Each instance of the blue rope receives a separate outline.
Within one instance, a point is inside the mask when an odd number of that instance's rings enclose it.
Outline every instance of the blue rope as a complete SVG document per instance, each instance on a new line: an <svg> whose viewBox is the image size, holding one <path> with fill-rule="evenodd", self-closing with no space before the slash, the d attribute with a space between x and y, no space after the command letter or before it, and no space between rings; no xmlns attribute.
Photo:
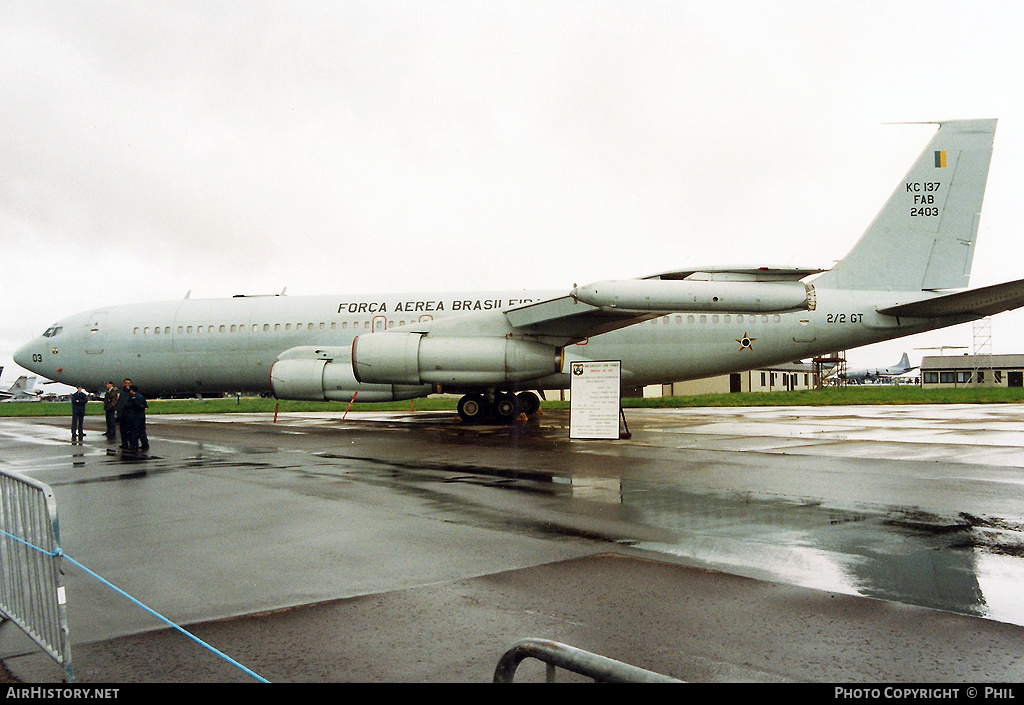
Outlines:
<svg viewBox="0 0 1024 705"><path fill-rule="evenodd" d="M259 681L265 683L270 682L222 652L155 611L85 566L65 554L59 547L54 552L49 552L5 531L0 529L0 533L30 548L52 557L62 557L74 565L166 624Z"/></svg>

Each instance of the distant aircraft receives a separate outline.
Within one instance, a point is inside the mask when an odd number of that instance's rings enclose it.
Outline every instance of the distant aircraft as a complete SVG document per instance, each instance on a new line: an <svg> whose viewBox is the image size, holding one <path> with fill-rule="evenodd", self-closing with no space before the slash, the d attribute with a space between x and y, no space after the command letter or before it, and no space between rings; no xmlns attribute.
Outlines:
<svg viewBox="0 0 1024 705"><path fill-rule="evenodd" d="M18 350L13 357L20 365L50 379L96 391L106 380L130 377L148 396L225 392L271 393L279 399L357 401L409 399L446 391L461 394L457 412L466 421L510 422L540 405L535 391L569 388L571 362L619 360L623 386L636 387L739 372L954 325L1024 305L1024 280L954 293L945 290L967 287L997 120L960 120L943 123L857 244L831 269L711 267L669 272L640 279L605 281L566 290L321 296L238 296L226 299L190 299L102 308L67 317Z"/></svg>
<svg viewBox="0 0 1024 705"><path fill-rule="evenodd" d="M36 401L40 399L42 392L33 389L36 381L36 377L29 377L22 375L17 378L10 388L6 390L0 390L0 401L10 401L14 402L27 401Z"/></svg>
<svg viewBox="0 0 1024 705"><path fill-rule="evenodd" d="M891 378L908 372L916 367L910 365L907 353L904 352L901 359L896 365L889 367L860 369L848 371L839 375L842 379L859 383L867 381L875 381L881 378Z"/></svg>

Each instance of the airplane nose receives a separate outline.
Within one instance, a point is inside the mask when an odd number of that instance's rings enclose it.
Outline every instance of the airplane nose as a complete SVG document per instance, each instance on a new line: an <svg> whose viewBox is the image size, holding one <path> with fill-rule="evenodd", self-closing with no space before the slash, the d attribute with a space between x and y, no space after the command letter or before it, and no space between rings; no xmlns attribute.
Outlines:
<svg viewBox="0 0 1024 705"><path fill-rule="evenodd" d="M14 361L20 366L24 368L38 373L38 371L33 368L33 358L32 350L36 348L34 341L20 347L14 352L13 357Z"/></svg>

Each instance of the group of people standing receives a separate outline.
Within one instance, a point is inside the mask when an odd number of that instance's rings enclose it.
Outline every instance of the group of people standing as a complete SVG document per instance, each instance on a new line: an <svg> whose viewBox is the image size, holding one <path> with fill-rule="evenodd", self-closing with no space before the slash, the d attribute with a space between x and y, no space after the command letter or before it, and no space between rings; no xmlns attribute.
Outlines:
<svg viewBox="0 0 1024 705"><path fill-rule="evenodd" d="M148 406L146 399L130 379L125 379L120 389L114 387L112 382L107 381L103 401L106 420L106 437L110 443L117 440L118 430L121 436L120 449L132 451L146 451L150 448L146 429L146 410ZM71 397L72 411L72 442L81 442L84 437L83 426L86 405L88 396L81 386Z"/></svg>

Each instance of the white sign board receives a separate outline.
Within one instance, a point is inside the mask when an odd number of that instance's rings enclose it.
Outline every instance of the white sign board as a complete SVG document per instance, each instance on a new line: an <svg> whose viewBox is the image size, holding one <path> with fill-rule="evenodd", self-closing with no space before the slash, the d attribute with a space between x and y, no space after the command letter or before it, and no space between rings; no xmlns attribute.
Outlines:
<svg viewBox="0 0 1024 705"><path fill-rule="evenodd" d="M570 439L619 439L620 389L621 372L619 361L572 361L570 365Z"/></svg>

